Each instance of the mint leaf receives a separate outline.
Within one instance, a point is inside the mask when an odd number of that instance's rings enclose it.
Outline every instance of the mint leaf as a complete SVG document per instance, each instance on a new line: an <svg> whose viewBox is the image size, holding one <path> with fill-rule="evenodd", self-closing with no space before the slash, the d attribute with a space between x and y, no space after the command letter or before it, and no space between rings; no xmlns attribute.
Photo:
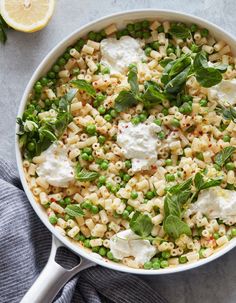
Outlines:
<svg viewBox="0 0 236 303"><path fill-rule="evenodd" d="M80 217L84 215L84 213L79 204L74 204L66 206L65 211L69 216L74 217Z"/></svg>
<svg viewBox="0 0 236 303"><path fill-rule="evenodd" d="M96 180L99 176L99 173L94 171L89 171L85 169L80 170L82 171L76 171L76 176L75 176L77 180L84 182L88 181L92 181Z"/></svg>
<svg viewBox="0 0 236 303"><path fill-rule="evenodd" d="M221 167L224 166L225 163L231 156L235 151L236 149L235 147L230 146L225 148L215 156L215 163Z"/></svg>
<svg viewBox="0 0 236 303"><path fill-rule="evenodd" d="M133 92L127 91L121 91L117 97L116 96L115 103L115 108L118 112L122 112L124 111L128 108L138 104L138 102L135 97L132 93Z"/></svg>
<svg viewBox="0 0 236 303"><path fill-rule="evenodd" d="M209 68L205 68L199 69L195 72L196 78L200 85L207 88L210 87L211 87L221 82L222 80L222 76L220 71L212 67L207 67Z"/></svg>
<svg viewBox="0 0 236 303"><path fill-rule="evenodd" d="M209 179L205 181L203 176L200 172L195 175L194 182L195 186L198 191L212 187L219 186L221 184L222 180L222 178L221 177L214 179Z"/></svg>
<svg viewBox="0 0 236 303"><path fill-rule="evenodd" d="M208 61L206 55L207 54L203 51L202 51L198 53L197 53L194 59L193 64L194 70L203 69L201 68L206 68L210 67L208 65Z"/></svg>
<svg viewBox="0 0 236 303"><path fill-rule="evenodd" d="M135 66L133 66L130 70L128 74L128 83L130 84L131 88L131 92L135 95L139 94L139 87L137 73L137 67Z"/></svg>
<svg viewBox="0 0 236 303"><path fill-rule="evenodd" d="M186 25L179 23L175 24L172 24L169 30L169 33L173 36L177 38L184 39L189 38L191 34L190 30L186 27Z"/></svg>
<svg viewBox="0 0 236 303"><path fill-rule="evenodd" d="M190 65L185 68L185 69L172 79L165 85L165 91L168 93L175 94L181 91L183 87L186 82L187 78L189 74L190 68L191 67Z"/></svg>
<svg viewBox="0 0 236 303"><path fill-rule="evenodd" d="M171 215L170 214L164 222L164 228L165 232L175 239L180 237L180 235L185 234L190 236L192 233L190 227L177 216Z"/></svg>
<svg viewBox="0 0 236 303"><path fill-rule="evenodd" d="M141 212L137 211L136 211L133 216L130 222L130 227L133 232L141 237L145 237L149 236L152 230L153 226L153 224L150 217L146 214L142 214Z"/></svg>
<svg viewBox="0 0 236 303"><path fill-rule="evenodd" d="M85 80L81 79L77 79L79 80L75 80L71 81L71 83L72 85L80 90L84 91L89 95L94 98L96 97L96 91L92 85L93 84L91 84Z"/></svg>

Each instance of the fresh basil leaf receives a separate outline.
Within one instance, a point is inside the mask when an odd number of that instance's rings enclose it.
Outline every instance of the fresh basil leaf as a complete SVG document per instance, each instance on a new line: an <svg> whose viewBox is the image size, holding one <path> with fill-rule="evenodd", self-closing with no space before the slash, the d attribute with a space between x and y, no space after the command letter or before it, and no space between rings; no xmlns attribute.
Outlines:
<svg viewBox="0 0 236 303"><path fill-rule="evenodd" d="M169 30L169 33L173 36L180 39L185 39L189 37L190 37L191 33L189 29L183 24L178 23L176 24L172 24Z"/></svg>
<svg viewBox="0 0 236 303"><path fill-rule="evenodd" d="M133 66L130 70L128 74L128 83L130 84L131 88L131 92L135 95L137 95L139 92L139 87L137 73L137 67L135 66Z"/></svg>
<svg viewBox="0 0 236 303"><path fill-rule="evenodd" d="M89 171L85 169L80 170L82 171L77 172L75 177L76 177L77 180L84 182L88 181L92 181L96 180L99 176L99 173L94 171Z"/></svg>
<svg viewBox="0 0 236 303"><path fill-rule="evenodd" d="M222 80L222 76L220 71L212 67L207 67L209 68L202 68L197 70L196 73L196 78L200 85L207 88L210 87L211 87L221 82Z"/></svg>
<svg viewBox="0 0 236 303"><path fill-rule="evenodd" d="M221 167L224 166L225 162L231 157L234 152L235 152L236 148L232 146L227 146L229 147L226 147L220 152L215 156L215 163Z"/></svg>
<svg viewBox="0 0 236 303"><path fill-rule="evenodd" d="M174 197L169 194L167 194L164 200L164 206L165 220L169 215L173 215L179 217L181 216L181 210L180 205L177 201L176 197Z"/></svg>
<svg viewBox="0 0 236 303"><path fill-rule="evenodd" d="M194 59L193 64L194 70L197 71L199 69L206 68L210 67L208 66L208 62L206 54L204 51L202 51L198 53L197 54Z"/></svg>
<svg viewBox="0 0 236 303"><path fill-rule="evenodd" d="M79 80L75 80L71 81L71 83L72 85L80 90L84 91L89 95L94 98L96 97L96 91L92 85L93 84L91 84L85 80L81 79L77 79Z"/></svg>
<svg viewBox="0 0 236 303"><path fill-rule="evenodd" d="M165 85L165 90L167 93L171 93L171 94L180 92L183 87L183 86L186 82L190 70L190 66L188 66L181 72L171 80Z"/></svg>
<svg viewBox="0 0 236 303"><path fill-rule="evenodd" d="M115 103L115 108L118 112L122 112L124 111L128 108L138 104L138 102L134 95L129 91L121 91L117 97L116 96Z"/></svg>
<svg viewBox="0 0 236 303"><path fill-rule="evenodd" d="M137 211L136 211L133 216L130 222L130 227L133 232L141 237L145 237L149 236L152 230L153 226L153 224L150 217L146 214L142 214L141 212Z"/></svg>
<svg viewBox="0 0 236 303"><path fill-rule="evenodd" d="M179 238L181 236L179 235L185 234L190 236L192 233L190 227L177 216L171 215L169 215L164 222L164 229L166 233L175 239Z"/></svg>
<svg viewBox="0 0 236 303"><path fill-rule="evenodd" d="M183 56L174 61L174 63L171 68L169 74L170 77L172 78L177 75L182 71L188 66L191 64L191 59L189 54L187 54Z"/></svg>
<svg viewBox="0 0 236 303"><path fill-rule="evenodd" d="M81 217L85 214L84 213L79 204L74 204L66 206L65 210L66 214L67 214L72 217Z"/></svg>

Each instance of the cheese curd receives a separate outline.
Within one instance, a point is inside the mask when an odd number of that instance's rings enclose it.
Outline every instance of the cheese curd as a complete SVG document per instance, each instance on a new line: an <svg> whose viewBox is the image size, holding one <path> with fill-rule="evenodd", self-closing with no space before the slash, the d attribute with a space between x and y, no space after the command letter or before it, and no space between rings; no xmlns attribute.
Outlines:
<svg viewBox="0 0 236 303"><path fill-rule="evenodd" d="M129 229L120 232L111 237L110 242L110 248L112 253L114 257L121 260L123 258L132 256L138 264L142 265L146 262L150 261L151 258L155 255L157 251L156 247L152 246L148 240L144 240L134 233L133 233L131 229Z"/></svg>
<svg viewBox="0 0 236 303"><path fill-rule="evenodd" d="M67 151L65 146L61 142L57 142L52 144L48 149L41 154L45 160L41 163L37 167L36 171L39 177L43 177L50 185L60 187L67 187L70 181L74 180L74 170L67 156Z"/></svg>
<svg viewBox="0 0 236 303"><path fill-rule="evenodd" d="M208 189L204 190L199 194L198 199L194 204L192 204L190 209L194 212L199 212L205 215L210 219L214 219L218 218L222 220L227 224L231 223L232 224L236 223L236 192L231 190L222 189L221 187L215 187Z"/></svg>
<svg viewBox="0 0 236 303"><path fill-rule="evenodd" d="M152 165L156 163L157 159L157 145L158 139L156 133L161 132L161 127L153 123L141 123L137 125L134 125L130 122L120 121L118 125L117 143L121 147L125 157L132 160L132 170L135 172L149 169Z"/></svg>
<svg viewBox="0 0 236 303"><path fill-rule="evenodd" d="M208 88L208 96L209 100L214 101L219 101L223 103L225 103L225 102L231 105L235 105L236 103L236 79L232 79L234 80L223 80L218 84L210 88Z"/></svg>
<svg viewBox="0 0 236 303"><path fill-rule="evenodd" d="M118 74L116 73L126 74L128 70L128 66L133 63L137 63L145 59L145 54L143 50L139 41L131 37L127 36L123 36L118 40L114 38L108 38L101 41L101 53L102 57L101 60L101 64L110 68L111 74Z"/></svg>

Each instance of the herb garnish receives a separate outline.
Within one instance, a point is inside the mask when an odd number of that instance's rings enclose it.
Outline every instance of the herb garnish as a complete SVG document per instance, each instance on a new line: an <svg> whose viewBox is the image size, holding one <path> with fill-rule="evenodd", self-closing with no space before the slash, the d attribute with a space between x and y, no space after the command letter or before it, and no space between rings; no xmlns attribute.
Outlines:
<svg viewBox="0 0 236 303"><path fill-rule="evenodd" d="M66 206L65 211L69 216L74 217L80 217L84 215L84 213L79 204L72 204L74 205L70 205Z"/></svg>
<svg viewBox="0 0 236 303"><path fill-rule="evenodd" d="M149 215L145 214L140 213L142 212L136 211L133 216L130 222L130 227L133 232L143 238L148 237L152 231L153 225L152 221Z"/></svg>
<svg viewBox="0 0 236 303"><path fill-rule="evenodd" d="M84 168L83 169L81 165L79 161L78 163L75 170L75 179L82 182L90 181L94 181L95 180L99 177L99 173L94 171L89 171Z"/></svg>
<svg viewBox="0 0 236 303"><path fill-rule="evenodd" d="M231 157L234 152L235 152L236 148L232 146L227 146L229 147L226 147L220 152L215 156L215 163L221 167L224 166L225 162Z"/></svg>
<svg viewBox="0 0 236 303"><path fill-rule="evenodd" d="M72 85L80 90L84 91L89 95L94 98L96 97L96 91L92 85L88 82L87 81L82 79L77 79L79 80L75 80L71 81L71 83Z"/></svg>

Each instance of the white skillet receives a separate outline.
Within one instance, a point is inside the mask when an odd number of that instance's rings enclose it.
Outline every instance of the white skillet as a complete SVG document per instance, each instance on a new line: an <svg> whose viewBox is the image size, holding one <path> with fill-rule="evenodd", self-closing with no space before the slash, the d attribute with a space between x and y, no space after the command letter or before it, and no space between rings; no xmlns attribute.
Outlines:
<svg viewBox="0 0 236 303"><path fill-rule="evenodd" d="M21 301L23 303L46 303L51 302L64 284L77 273L86 268L97 265L97 264L111 269L133 274L152 275L156 275L169 274L187 270L198 267L218 258L236 246L236 238L231 240L227 245L206 259L202 259L197 262L156 270L135 269L107 260L96 255L59 234L49 222L45 210L35 200L27 184L22 167L22 159L19 147L17 135L15 141L17 164L21 181L23 185L25 192L34 210L40 219L53 235L52 247L50 256L48 262L36 281ZM27 100L28 95L36 81L47 72L49 68L65 50L69 46L85 35L90 31L98 31L115 22L120 27L124 27L127 23L144 19L155 20L153 19L162 20L177 21L189 23L195 23L202 27L206 27L217 39L221 39L227 42L232 48L234 55L236 55L236 39L217 26L209 22L198 17L179 12L167 10L146 9L148 10L142 10L128 11L110 15L90 23L78 29L66 38L50 51L38 67L31 78L24 92L20 105L18 116L22 116ZM65 246L81 258L81 263L71 270L66 270L54 261L57 249L59 246ZM16 126L16 134L18 130L18 126Z"/></svg>

